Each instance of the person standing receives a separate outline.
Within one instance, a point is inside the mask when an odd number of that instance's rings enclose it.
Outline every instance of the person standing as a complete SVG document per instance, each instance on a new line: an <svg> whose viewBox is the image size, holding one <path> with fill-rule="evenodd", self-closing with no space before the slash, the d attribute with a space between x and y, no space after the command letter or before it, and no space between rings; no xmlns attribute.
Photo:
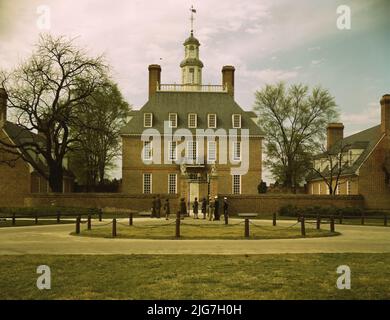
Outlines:
<svg viewBox="0 0 390 320"><path fill-rule="evenodd" d="M151 212L151 216L152 218L156 217L156 197L153 197L152 204Z"/></svg>
<svg viewBox="0 0 390 320"><path fill-rule="evenodd" d="M202 202L201 206L201 210L203 215L203 219L206 219L207 205L207 201L205 197L204 196Z"/></svg>
<svg viewBox="0 0 390 320"><path fill-rule="evenodd" d="M166 220L169 220L170 210L170 208L169 199L167 198L164 205L165 216Z"/></svg>
<svg viewBox="0 0 390 320"><path fill-rule="evenodd" d="M228 214L228 204L227 197L224 197L223 206L223 211L225 222L227 223L229 215Z"/></svg>
<svg viewBox="0 0 390 320"><path fill-rule="evenodd" d="M218 196L215 196L214 207L214 220L218 221L220 220L219 203Z"/></svg>
<svg viewBox="0 0 390 320"><path fill-rule="evenodd" d="M194 219L199 219L198 217L198 213L199 203L197 198L196 196L193 204L193 207Z"/></svg>
<svg viewBox="0 0 390 320"><path fill-rule="evenodd" d="M179 210L181 217L181 219L185 219L184 218L187 214L187 208L184 198L181 198L180 201L180 210Z"/></svg>
<svg viewBox="0 0 390 320"><path fill-rule="evenodd" d="M161 214L161 200L159 195L157 195L156 204L156 212L157 218L160 218Z"/></svg>
<svg viewBox="0 0 390 320"><path fill-rule="evenodd" d="M208 217L210 222L211 221L213 220L214 212L214 203L212 201L210 196L209 203L209 213L208 211L209 215Z"/></svg>

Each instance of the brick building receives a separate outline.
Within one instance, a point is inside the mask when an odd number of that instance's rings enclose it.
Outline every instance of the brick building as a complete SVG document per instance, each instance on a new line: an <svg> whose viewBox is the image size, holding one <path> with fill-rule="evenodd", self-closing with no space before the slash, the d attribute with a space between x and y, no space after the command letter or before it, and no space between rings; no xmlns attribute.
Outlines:
<svg viewBox="0 0 390 320"><path fill-rule="evenodd" d="M222 85L202 85L203 64L199 58L199 50L200 44L191 31L191 36L184 41L184 60L180 63L181 73L181 84L161 84L161 67L155 64L149 65L149 99L141 109L132 112L129 122L121 131L122 143L122 192L126 194L177 194L189 201L219 194L256 194L262 173L262 144L263 134L256 122L256 115L252 112L245 111L234 101L234 79L235 67L226 65L222 69Z"/></svg>
<svg viewBox="0 0 390 320"><path fill-rule="evenodd" d="M384 95L380 101L381 111L381 124L344 138L343 135L344 126L340 123L333 123L328 125L327 136L327 157L323 154L316 157L314 165L323 175L326 178L329 171L329 153L342 161L333 161L334 165L341 165L343 169L333 171L341 173L338 185L333 185L336 189L336 194L345 195L354 195L358 194L363 195L365 202L365 206L374 209L390 209L390 95ZM317 174L308 181L308 192L311 194L328 194L329 190L323 178Z"/></svg>
<svg viewBox="0 0 390 320"><path fill-rule="evenodd" d="M44 193L51 192L47 180L43 177L32 167L31 163L34 163L43 170L47 170L44 160L27 150L20 149L8 149L12 152L7 152L7 148L0 145L0 206L23 206L25 197L32 193ZM39 135L29 131L7 120L7 95L4 89L0 88L0 139L9 144L20 145L24 141L32 140L37 141L43 139ZM63 192L71 192L74 178L73 174L69 171L65 169Z"/></svg>

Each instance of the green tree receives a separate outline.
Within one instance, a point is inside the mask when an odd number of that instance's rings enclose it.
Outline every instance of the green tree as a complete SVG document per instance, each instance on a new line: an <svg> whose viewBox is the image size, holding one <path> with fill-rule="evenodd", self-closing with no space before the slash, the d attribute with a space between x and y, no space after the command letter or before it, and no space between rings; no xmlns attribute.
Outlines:
<svg viewBox="0 0 390 320"><path fill-rule="evenodd" d="M0 145L4 148L9 148L15 155L15 151L22 149L29 153L32 158L41 158L45 166L29 160L26 156L25 161L30 162L34 169L47 179L53 192L62 192L63 184L63 166L65 157L76 141L70 134L71 128L84 125L79 120L81 103L88 97L100 86L108 70L101 57L93 58L89 57L69 40L63 37L54 37L50 35L42 35L31 57L10 73L2 72L0 76L1 86L3 86L8 94L8 107L15 117L17 125L25 130L40 135L31 135L31 139L25 139L19 144L11 144L6 140L0 140Z"/></svg>
<svg viewBox="0 0 390 320"><path fill-rule="evenodd" d="M287 188L294 190L304 179L310 166L311 156L320 150L321 142L325 139L327 123L336 121L338 115L335 101L328 91L318 87L313 88L310 93L308 86L301 84L294 84L287 88L283 82L275 85L268 85L263 89L255 93L255 104L254 109L259 118L259 124L266 136L265 152L266 156L265 164L270 170L274 178Z"/></svg>
<svg viewBox="0 0 390 320"><path fill-rule="evenodd" d="M121 146L120 141L120 130L125 124L130 112L130 107L123 97L116 84L110 80L106 80L93 94L84 100L81 107L82 111L79 116L81 122L87 124L83 126L76 126L70 135L76 140L75 149L71 154L70 160L71 168L80 183L87 186L90 189L99 184L102 185L105 180L107 171L115 166L114 161L120 153Z"/></svg>

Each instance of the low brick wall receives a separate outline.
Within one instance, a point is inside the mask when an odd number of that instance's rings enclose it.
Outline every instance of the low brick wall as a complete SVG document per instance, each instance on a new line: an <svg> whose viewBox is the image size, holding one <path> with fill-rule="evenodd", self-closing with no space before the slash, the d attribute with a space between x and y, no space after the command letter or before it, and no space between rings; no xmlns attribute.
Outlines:
<svg viewBox="0 0 390 320"><path fill-rule="evenodd" d="M280 208L287 205L291 205L299 207L322 206L332 206L340 208L349 207L355 207L364 208L364 200L362 196L358 195L352 195L346 196L342 195L338 196L318 195L290 194L265 194L263 195L224 195L228 198L229 206L229 210L231 214L253 212L261 214L266 214L278 212Z"/></svg>
<svg viewBox="0 0 390 320"><path fill-rule="evenodd" d="M123 209L129 209L139 211L150 211L152 205L153 195L146 195L142 194L138 195L117 194L113 193L112 194L102 193L69 193L67 194L34 194L25 198L24 202L25 206L49 206L53 204L57 206L76 207L98 208L107 209L112 212L114 208L119 210ZM171 213L175 213L178 207L179 198L175 195L160 195L163 204L166 198L169 198L170 202Z"/></svg>
<svg viewBox="0 0 390 320"><path fill-rule="evenodd" d="M250 212L254 212L262 214L267 214L277 212L282 207L286 205L293 205L298 207L319 206L332 206L341 208L346 207L364 207L364 200L362 196L357 195L343 196L312 195L294 194L266 194L264 195L227 195L229 203L229 210L231 214ZM53 203L58 206L79 207L88 207L107 208L111 211L115 208L119 210L128 209L140 211L149 211L152 205L153 195L106 194L94 193L71 193L67 194L35 194L25 198L25 206L49 206ZM166 198L170 198L171 213L175 213L178 209L179 199L178 195L171 195L161 194L162 203Z"/></svg>

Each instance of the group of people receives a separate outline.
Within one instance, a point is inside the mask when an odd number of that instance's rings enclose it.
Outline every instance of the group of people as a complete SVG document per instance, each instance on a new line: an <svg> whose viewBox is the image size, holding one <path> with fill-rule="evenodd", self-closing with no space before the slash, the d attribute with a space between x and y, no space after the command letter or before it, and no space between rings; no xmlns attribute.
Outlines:
<svg viewBox="0 0 390 320"><path fill-rule="evenodd" d="M225 196L222 203L216 195L213 201L211 198L208 200L204 197L200 203L197 197L195 197L192 207L193 211L194 219L199 219L199 210L203 215L203 219L206 219L206 215L209 221L219 221L222 213L226 219L228 216L228 202ZM163 209L165 214L165 219L168 220L170 213L170 205L168 197L163 206L159 194L153 198L152 207L151 218L161 218L161 209ZM189 217L189 212L184 198L180 198L179 213L182 219L185 217Z"/></svg>

